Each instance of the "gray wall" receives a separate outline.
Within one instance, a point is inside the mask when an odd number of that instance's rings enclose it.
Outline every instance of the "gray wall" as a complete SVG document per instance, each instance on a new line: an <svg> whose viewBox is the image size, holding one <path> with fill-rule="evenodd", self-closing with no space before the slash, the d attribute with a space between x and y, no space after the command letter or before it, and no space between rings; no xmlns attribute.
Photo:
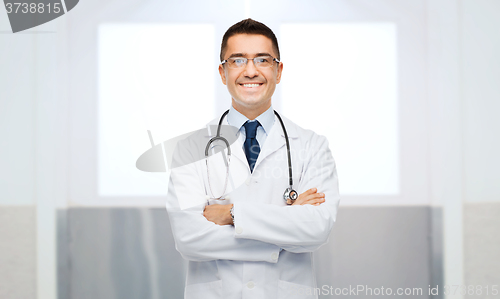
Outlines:
<svg viewBox="0 0 500 299"><path fill-rule="evenodd" d="M73 208L66 211L59 211L60 215L67 213L67 222L58 223L60 231L67 231L67 239L61 238L60 260L64 254L69 262L65 274L60 279L60 299L91 298L97 299L174 298L182 298L186 263L175 249L166 209L108 208ZM315 253L315 264L318 284L320 288L324 285L340 288L363 285L373 288L393 288L395 293L397 288L423 288L424 296L414 296L426 299L428 285L432 283L431 250L433 238L431 227L431 209L427 207L348 207L339 209L338 220L328 243ZM370 297L363 293L353 297Z"/></svg>
<svg viewBox="0 0 500 299"><path fill-rule="evenodd" d="M73 208L58 211L59 299L88 298L182 298L186 263L175 249L166 209L110 208ZM341 207L329 242L314 253L318 287L325 285L340 288L361 285L373 288L422 288L424 297L428 297L428 285L443 287L441 213L440 209L421 206L409 207ZM464 219L465 285L498 286L500 263L500 236L498 232L500 225L500 203L473 203L464 205ZM16 272L27 271L31 260L27 259L24 267ZM362 293L355 296L341 296L346 297L372 297ZM483 293L483 296L469 296L476 298L494 298ZM33 245L25 250L33 255ZM16 242L23 242L23 238L18 236ZM24 214L11 215L17 218Z"/></svg>
<svg viewBox="0 0 500 299"><path fill-rule="evenodd" d="M36 298L36 228L35 209L32 207L0 207L0 298L11 299L32 298Z"/></svg>
<svg viewBox="0 0 500 299"><path fill-rule="evenodd" d="M464 258L465 264L464 279L465 285L481 285L484 287L488 286L491 292L491 286L496 285L500 293L500 232L500 203L496 202L488 203L469 203L465 205L464 214ZM470 296L476 298L496 298L493 296L484 294L478 297Z"/></svg>

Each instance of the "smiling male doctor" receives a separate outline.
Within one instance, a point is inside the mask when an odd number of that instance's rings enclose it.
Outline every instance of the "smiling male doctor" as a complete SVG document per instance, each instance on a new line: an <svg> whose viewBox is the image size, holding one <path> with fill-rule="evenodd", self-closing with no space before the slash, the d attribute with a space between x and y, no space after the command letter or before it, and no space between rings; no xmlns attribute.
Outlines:
<svg viewBox="0 0 500 299"><path fill-rule="evenodd" d="M293 174L294 188L301 196L290 206L283 200L283 192L288 186L287 152L283 130L273 111L271 98L281 78L283 67L275 34L265 25L250 18L231 26L224 35L221 47L219 73L232 98L232 104L222 124L237 127L237 140L231 146L233 159L229 169L233 186L226 194L224 201L212 200L208 206L206 202L209 186L206 164L200 160L171 170L167 207L177 250L189 261L185 298L256 298L261 299L292 298L317 298L318 293L311 253L327 242L336 217L339 200L338 184L335 164L325 137L301 128L282 116L289 137ZM178 144L173 160L178 162L197 155L204 150L205 140L211 136L199 136L190 137ZM224 170L218 172L215 165L210 180L224 181ZM209 124L217 125L219 118ZM201 140L197 146L196 138Z"/></svg>

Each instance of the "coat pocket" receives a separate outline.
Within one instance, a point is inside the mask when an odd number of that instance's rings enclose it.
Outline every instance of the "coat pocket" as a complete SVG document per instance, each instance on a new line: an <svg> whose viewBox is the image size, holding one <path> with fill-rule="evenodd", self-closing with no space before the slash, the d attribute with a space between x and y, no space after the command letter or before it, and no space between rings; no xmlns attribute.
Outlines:
<svg viewBox="0 0 500 299"><path fill-rule="evenodd" d="M313 287L308 286L281 280L279 280L278 287L278 299L314 299L318 298L318 289Z"/></svg>
<svg viewBox="0 0 500 299"><path fill-rule="evenodd" d="M223 298L222 293L222 280L218 280L212 282L187 285L185 291L185 299L196 299L200 298L207 299L218 299Z"/></svg>

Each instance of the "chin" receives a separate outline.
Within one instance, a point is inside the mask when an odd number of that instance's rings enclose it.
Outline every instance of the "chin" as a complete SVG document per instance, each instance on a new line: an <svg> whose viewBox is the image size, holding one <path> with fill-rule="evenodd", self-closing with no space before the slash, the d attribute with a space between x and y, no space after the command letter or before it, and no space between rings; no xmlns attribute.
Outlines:
<svg viewBox="0 0 500 299"><path fill-rule="evenodd" d="M259 105L260 102L262 102L258 99L251 98L241 99L242 98L238 99L240 100L234 101L240 105L247 106L252 106Z"/></svg>
<svg viewBox="0 0 500 299"><path fill-rule="evenodd" d="M265 105L265 103L264 102L256 101L247 101L240 104L242 105L249 108L255 108L259 107L263 105Z"/></svg>

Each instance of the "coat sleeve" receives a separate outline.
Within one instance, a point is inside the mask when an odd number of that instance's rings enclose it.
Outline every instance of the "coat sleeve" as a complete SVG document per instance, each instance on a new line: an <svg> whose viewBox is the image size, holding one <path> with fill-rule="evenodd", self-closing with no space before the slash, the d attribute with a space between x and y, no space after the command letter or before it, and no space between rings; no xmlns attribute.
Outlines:
<svg viewBox="0 0 500 299"><path fill-rule="evenodd" d="M178 167L172 169L170 176L166 207L168 212L176 248L185 259L193 261L207 261L220 259L246 261L263 261L274 263L278 261L280 247L274 244L257 240L234 238L235 232L234 226L228 225L221 226L207 220L203 215L205 204L205 193L199 165L201 161L190 163L189 150L181 147L177 150L173 158Z"/></svg>
<svg viewBox="0 0 500 299"><path fill-rule="evenodd" d="M339 201L338 181L335 163L329 149L327 139L323 136L313 134L306 146L307 152L301 177L297 190L299 194L311 188L316 187L318 191L325 193L325 202L317 206L309 205L287 206L279 206L270 204L238 202L234 204L236 238L273 243L288 251L299 253L304 252L311 252L328 242L328 238L336 218Z"/></svg>

